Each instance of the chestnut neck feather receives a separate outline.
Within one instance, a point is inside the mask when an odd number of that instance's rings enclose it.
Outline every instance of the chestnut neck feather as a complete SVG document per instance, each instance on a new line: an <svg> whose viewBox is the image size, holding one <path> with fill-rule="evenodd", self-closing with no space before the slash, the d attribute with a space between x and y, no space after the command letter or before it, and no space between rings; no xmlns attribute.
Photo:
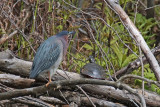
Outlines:
<svg viewBox="0 0 160 107"><path fill-rule="evenodd" d="M64 58L67 52L68 44L68 36L66 35L62 37L60 37L61 42L62 40L63 46L63 53L64 57L63 55Z"/></svg>

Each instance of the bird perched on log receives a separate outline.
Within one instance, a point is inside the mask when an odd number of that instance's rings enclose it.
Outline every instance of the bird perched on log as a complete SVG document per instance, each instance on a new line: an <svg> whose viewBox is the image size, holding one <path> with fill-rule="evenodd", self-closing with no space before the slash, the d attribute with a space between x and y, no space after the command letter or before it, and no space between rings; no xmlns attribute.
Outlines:
<svg viewBox="0 0 160 107"><path fill-rule="evenodd" d="M55 35L50 37L42 43L38 49L34 58L33 64L31 70L29 78L33 78L32 79L37 77L41 72L50 71L48 72L49 78L49 80L47 84L45 85L48 86L51 81L51 79L54 74L58 68L59 66L66 54L68 46L68 35L76 33L74 32L63 31Z"/></svg>

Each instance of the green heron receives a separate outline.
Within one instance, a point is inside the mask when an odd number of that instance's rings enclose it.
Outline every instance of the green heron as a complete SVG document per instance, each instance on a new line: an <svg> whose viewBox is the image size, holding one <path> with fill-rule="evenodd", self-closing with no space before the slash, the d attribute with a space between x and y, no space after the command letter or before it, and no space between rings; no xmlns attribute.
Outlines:
<svg viewBox="0 0 160 107"><path fill-rule="evenodd" d="M75 33L76 32L61 31L63 32L61 32L56 35L50 37L42 43L38 49L34 58L33 64L31 70L29 78L36 78L41 72L50 71L48 72L49 78L49 80L47 84L45 85L48 86L51 81L51 79L54 74L58 68L59 66L66 54L68 46L68 35Z"/></svg>
<svg viewBox="0 0 160 107"><path fill-rule="evenodd" d="M93 56L89 56L89 62L91 63L88 63L85 65L83 67L80 72L80 73L86 77L97 79L105 79L106 78L106 74L104 69L102 69L104 68L99 65L95 63L95 60Z"/></svg>

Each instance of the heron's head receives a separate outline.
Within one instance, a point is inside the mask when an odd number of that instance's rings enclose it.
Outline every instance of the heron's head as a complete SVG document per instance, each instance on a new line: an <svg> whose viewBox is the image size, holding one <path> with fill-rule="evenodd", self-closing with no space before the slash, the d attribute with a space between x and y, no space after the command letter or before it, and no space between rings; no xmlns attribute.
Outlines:
<svg viewBox="0 0 160 107"><path fill-rule="evenodd" d="M60 36L65 36L73 34L75 34L75 31L69 31L71 32L67 31L63 31L57 34L57 36L62 37Z"/></svg>

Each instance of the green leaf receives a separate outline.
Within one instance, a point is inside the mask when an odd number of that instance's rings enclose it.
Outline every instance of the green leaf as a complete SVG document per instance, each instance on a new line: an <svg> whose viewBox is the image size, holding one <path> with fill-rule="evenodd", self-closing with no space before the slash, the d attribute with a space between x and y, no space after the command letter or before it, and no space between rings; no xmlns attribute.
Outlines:
<svg viewBox="0 0 160 107"><path fill-rule="evenodd" d="M82 47L88 50L94 50L92 49L94 48L89 45L85 43Z"/></svg>
<svg viewBox="0 0 160 107"><path fill-rule="evenodd" d="M122 67L124 67L129 64L132 60L138 58L133 54L132 54L127 57L126 58L123 62Z"/></svg>
<svg viewBox="0 0 160 107"><path fill-rule="evenodd" d="M63 26L62 25L58 25L57 28L58 30L62 30L63 28Z"/></svg>
<svg viewBox="0 0 160 107"><path fill-rule="evenodd" d="M115 44L111 46L118 59L119 66L121 67L123 56L123 55L120 50L119 47L115 46L117 45Z"/></svg>
<svg viewBox="0 0 160 107"><path fill-rule="evenodd" d="M119 38L114 38L116 39L111 40L110 44L112 45L116 43L118 39Z"/></svg>
<svg viewBox="0 0 160 107"><path fill-rule="evenodd" d="M152 91L156 92L157 88L157 86L153 84L151 86Z"/></svg>

